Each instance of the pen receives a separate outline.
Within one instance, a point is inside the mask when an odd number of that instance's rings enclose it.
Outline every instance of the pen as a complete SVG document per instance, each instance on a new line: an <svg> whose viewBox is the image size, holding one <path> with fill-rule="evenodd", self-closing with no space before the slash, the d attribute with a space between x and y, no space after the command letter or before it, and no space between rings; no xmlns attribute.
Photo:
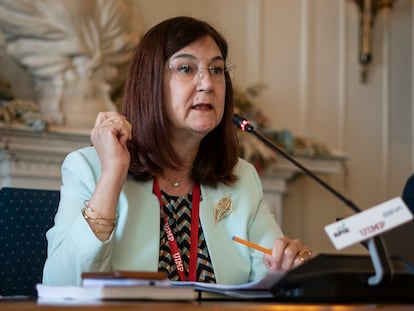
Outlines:
<svg viewBox="0 0 414 311"><path fill-rule="evenodd" d="M248 241L235 236L233 236L232 239L233 240L240 243L245 245L249 247L263 252L270 255L272 254L272 250L267 248L265 248L261 246Z"/></svg>

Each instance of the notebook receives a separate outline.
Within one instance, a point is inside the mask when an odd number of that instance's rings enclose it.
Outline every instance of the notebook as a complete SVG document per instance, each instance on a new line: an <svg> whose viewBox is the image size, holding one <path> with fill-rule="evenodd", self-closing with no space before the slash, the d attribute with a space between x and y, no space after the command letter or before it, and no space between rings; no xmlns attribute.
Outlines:
<svg viewBox="0 0 414 311"><path fill-rule="evenodd" d="M48 300L72 300L81 301L104 300L171 300L176 301L189 300L196 300L198 296L193 287L183 287L161 286L148 285L126 286L111 285L99 286L52 286L40 284L36 284L39 299Z"/></svg>
<svg viewBox="0 0 414 311"><path fill-rule="evenodd" d="M82 282L82 286L51 286L40 284L37 285L38 297L43 299L66 300L112 300L117 299L130 300L193 300L197 298L196 294L193 287L189 287L177 288L172 286L172 282L168 279L166 274L162 272L136 271L111 271L107 272L85 272L81 274Z"/></svg>

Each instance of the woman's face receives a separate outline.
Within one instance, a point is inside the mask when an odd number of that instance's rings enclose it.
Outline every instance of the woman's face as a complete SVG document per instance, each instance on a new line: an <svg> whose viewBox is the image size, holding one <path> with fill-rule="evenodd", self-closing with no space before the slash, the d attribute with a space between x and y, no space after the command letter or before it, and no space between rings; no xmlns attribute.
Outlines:
<svg viewBox="0 0 414 311"><path fill-rule="evenodd" d="M206 36L195 41L172 55L165 65L165 71L163 84L164 92L164 99L168 115L170 125L175 134L182 132L189 134L200 134L204 136L216 127L220 122L224 113L225 91L225 82L224 73L225 63L219 48L215 42L210 36Z"/></svg>

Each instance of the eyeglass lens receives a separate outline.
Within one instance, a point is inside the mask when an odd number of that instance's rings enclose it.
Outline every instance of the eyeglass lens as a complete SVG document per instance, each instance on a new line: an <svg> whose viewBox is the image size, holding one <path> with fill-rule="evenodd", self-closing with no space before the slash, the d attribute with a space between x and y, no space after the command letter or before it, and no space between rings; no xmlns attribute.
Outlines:
<svg viewBox="0 0 414 311"><path fill-rule="evenodd" d="M169 63L169 68L173 73L176 77L183 81L192 81L196 78L198 79L202 79L207 71L210 78L215 82L221 82L225 81L225 72L230 70L234 68L232 65L231 68L226 68L224 61L218 61L214 62L208 66L200 66L194 62L187 60L177 60Z"/></svg>

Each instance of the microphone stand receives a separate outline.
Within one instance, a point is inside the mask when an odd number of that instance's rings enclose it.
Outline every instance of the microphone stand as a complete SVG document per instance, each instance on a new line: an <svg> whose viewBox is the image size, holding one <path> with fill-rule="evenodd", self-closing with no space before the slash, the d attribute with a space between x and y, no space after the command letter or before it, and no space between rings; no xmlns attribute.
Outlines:
<svg viewBox="0 0 414 311"><path fill-rule="evenodd" d="M261 133L255 130L254 128L248 120L235 113L232 118L232 121L234 125L243 131L253 134L267 146L284 157L317 182L352 209L356 213L362 212L360 208L350 200L336 190L296 160L284 150ZM390 283L394 273L391 261L382 236L376 236L368 239L367 244L373 266L376 274L368 278L368 284L371 286L377 286L386 283Z"/></svg>

